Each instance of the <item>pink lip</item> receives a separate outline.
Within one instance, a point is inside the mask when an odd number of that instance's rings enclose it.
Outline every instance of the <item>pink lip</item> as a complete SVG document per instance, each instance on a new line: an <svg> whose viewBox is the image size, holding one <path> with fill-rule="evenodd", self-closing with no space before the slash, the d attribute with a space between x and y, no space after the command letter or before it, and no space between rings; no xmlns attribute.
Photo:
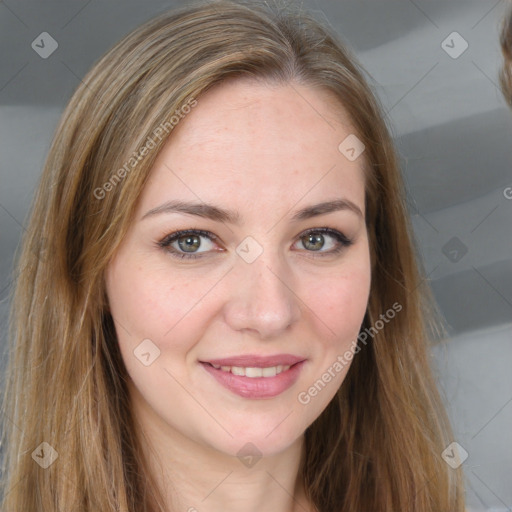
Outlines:
<svg viewBox="0 0 512 512"><path fill-rule="evenodd" d="M204 361L213 365L222 366L233 366L246 367L261 368L282 365L287 365L291 366L297 363L304 361L305 357L300 357L289 354L279 354L271 356L247 355Z"/></svg>
<svg viewBox="0 0 512 512"><path fill-rule="evenodd" d="M219 383L232 392L244 398L259 399L272 398L282 393L292 386L297 380L304 364L305 360L299 358L299 361L291 364L289 369L273 377L262 377L252 378L243 376L239 376L214 368L210 363L206 362L201 363L205 370L216 379ZM257 361L253 358L251 363L223 364L211 361L216 365L227 366L260 367L276 366L283 363L276 364L272 363L262 363L262 359L269 359L260 357ZM232 358L218 361L235 361Z"/></svg>

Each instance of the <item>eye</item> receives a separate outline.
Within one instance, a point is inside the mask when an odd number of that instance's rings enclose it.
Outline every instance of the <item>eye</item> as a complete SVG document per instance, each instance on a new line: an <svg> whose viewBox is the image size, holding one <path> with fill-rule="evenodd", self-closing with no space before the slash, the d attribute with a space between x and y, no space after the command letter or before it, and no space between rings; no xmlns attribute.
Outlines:
<svg viewBox="0 0 512 512"><path fill-rule="evenodd" d="M161 247L164 248L176 257L193 259L202 257L202 253L206 253L216 249L212 241L218 239L215 235L206 231L189 229L175 232L168 235L157 244Z"/></svg>
<svg viewBox="0 0 512 512"><path fill-rule="evenodd" d="M185 230L177 231L168 235L156 244L167 251L174 257L185 259L195 259L200 258L211 252L220 252L224 250L215 249L214 241L219 238L211 232L201 230L191 229ZM301 235L299 239L296 243L300 242L305 250L310 253L317 253L310 256L318 257L327 256L338 253L353 243L342 233L331 228L324 227L311 229Z"/></svg>
<svg viewBox="0 0 512 512"><path fill-rule="evenodd" d="M338 253L345 248L353 244L344 234L336 230L329 228L315 228L308 231L300 237L299 241L308 252L317 252L320 254L312 256L325 256Z"/></svg>

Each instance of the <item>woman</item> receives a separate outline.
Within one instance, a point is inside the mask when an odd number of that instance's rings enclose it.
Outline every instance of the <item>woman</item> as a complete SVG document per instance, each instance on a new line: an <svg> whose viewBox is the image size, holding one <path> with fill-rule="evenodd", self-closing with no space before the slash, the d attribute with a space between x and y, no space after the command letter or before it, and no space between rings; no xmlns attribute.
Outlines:
<svg viewBox="0 0 512 512"><path fill-rule="evenodd" d="M463 511L461 471L448 466L441 453L454 440L429 368L424 295L415 259L397 160L380 108L355 61L328 30L308 16L282 10L278 15L262 5L223 0L199 3L154 19L132 32L94 66L67 106L51 147L23 243L12 313L12 348L5 396L7 457L4 510L231 511Z"/></svg>

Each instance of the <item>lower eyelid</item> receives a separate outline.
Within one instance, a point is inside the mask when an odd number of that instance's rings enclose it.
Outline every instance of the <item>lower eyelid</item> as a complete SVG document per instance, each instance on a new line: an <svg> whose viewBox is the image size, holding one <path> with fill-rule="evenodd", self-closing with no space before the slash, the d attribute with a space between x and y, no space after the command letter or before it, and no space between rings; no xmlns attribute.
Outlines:
<svg viewBox="0 0 512 512"><path fill-rule="evenodd" d="M312 233L319 233L324 236L331 237L334 241L337 248L347 247L353 244L353 240L344 235L343 233L335 231L331 232L311 230L300 236L296 243L301 241L304 237ZM318 252L323 252L327 254L335 251L337 249L332 249L328 251L316 251ZM315 253L315 251L307 251Z"/></svg>
<svg viewBox="0 0 512 512"><path fill-rule="evenodd" d="M174 233L165 237L157 245L172 254L181 259L197 259L212 253L224 252L226 249L215 249L193 253L195 252L188 253L180 250L171 245L177 241L182 237L189 235L195 235L201 238L206 238L212 243L216 243L218 239L217 235L203 232L199 230L197 232L191 231L183 233L173 237ZM327 255L332 255L353 244L353 240L348 238L342 233L335 230L330 233L320 229L316 230L312 229L300 235L294 245L298 243L309 234L318 233L333 238L336 243L336 247L327 251L312 251L305 248L300 250L315 256Z"/></svg>

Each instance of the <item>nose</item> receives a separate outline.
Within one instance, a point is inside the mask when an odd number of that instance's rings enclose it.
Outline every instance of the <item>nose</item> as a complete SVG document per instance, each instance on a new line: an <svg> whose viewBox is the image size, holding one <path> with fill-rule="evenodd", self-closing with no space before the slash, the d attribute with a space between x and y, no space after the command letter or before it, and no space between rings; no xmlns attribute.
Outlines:
<svg viewBox="0 0 512 512"><path fill-rule="evenodd" d="M224 307L224 317L227 324L236 331L256 334L262 339L271 339L279 336L297 322L301 315L300 303L292 273L283 261L279 261L279 257L270 257L264 252L255 262L249 264L240 259L230 277L230 298Z"/></svg>

